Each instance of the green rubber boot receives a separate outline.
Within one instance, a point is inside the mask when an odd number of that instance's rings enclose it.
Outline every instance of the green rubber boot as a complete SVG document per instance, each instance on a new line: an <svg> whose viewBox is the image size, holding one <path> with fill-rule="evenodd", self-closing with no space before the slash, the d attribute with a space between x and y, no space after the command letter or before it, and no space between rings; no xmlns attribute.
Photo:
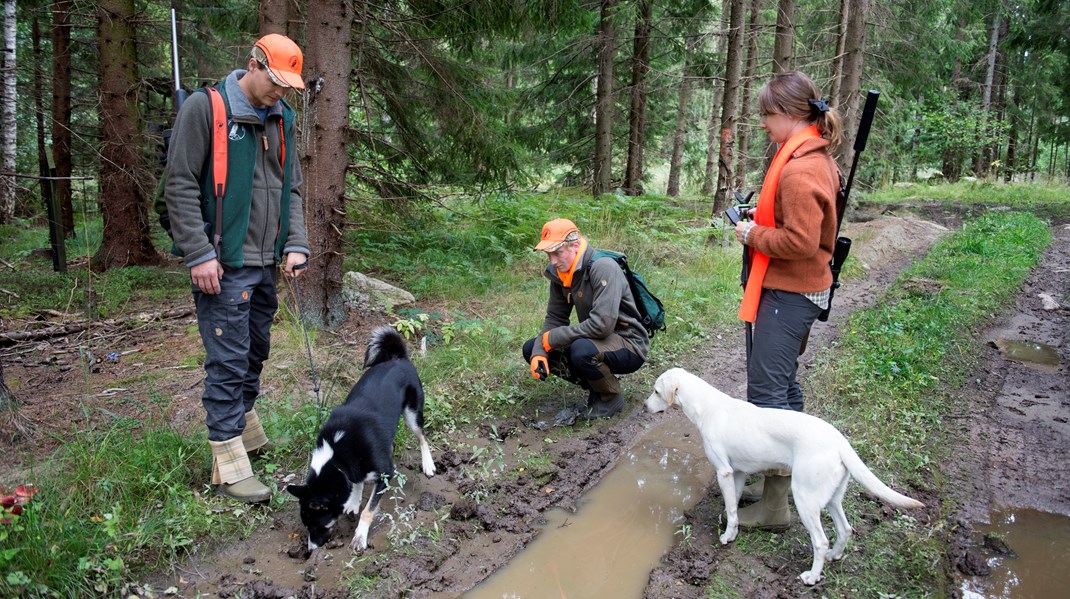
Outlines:
<svg viewBox="0 0 1070 599"><path fill-rule="evenodd" d="M775 531L784 531L791 525L791 512L788 503L788 496L791 484L791 476L784 476L766 475L764 479L763 492L761 498L758 502L739 509L737 513L740 529L757 529Z"/></svg>

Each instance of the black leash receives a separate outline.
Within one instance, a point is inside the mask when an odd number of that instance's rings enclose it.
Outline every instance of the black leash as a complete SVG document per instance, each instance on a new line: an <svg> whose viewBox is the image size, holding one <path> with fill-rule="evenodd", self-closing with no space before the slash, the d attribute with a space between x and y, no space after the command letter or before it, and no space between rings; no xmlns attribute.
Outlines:
<svg viewBox="0 0 1070 599"><path fill-rule="evenodd" d="M297 271L293 276L293 294L298 311L298 315L305 341L307 353L310 365L311 376L319 414L319 421L317 429L322 426L324 405L321 399L320 390L312 353L303 310L300 300L300 295ZM293 267L294 271L304 270L308 265L307 261L299 265Z"/></svg>

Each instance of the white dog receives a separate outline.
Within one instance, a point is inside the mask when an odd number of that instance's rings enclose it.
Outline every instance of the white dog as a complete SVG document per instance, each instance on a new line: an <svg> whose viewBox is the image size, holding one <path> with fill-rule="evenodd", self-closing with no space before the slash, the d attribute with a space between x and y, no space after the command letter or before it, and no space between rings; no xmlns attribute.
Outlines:
<svg viewBox="0 0 1070 599"><path fill-rule="evenodd" d="M763 408L728 396L694 375L680 368L673 368L662 374L655 383L654 390L645 403L650 412L661 412L676 403L699 429L706 455L715 467L717 478L726 506L727 524L720 540L723 545L735 540L738 528L737 505L747 474L776 469L789 469L792 475L791 488L799 518L809 532L813 549L812 568L799 576L809 586L821 580L824 561L840 559L852 531L842 507L842 499L851 475L871 493L892 506L911 509L925 507L922 503L894 491L879 480L865 465L842 434L831 425L814 416L790 410ZM828 509L836 530L836 541L832 549L822 527L820 513L823 507Z"/></svg>

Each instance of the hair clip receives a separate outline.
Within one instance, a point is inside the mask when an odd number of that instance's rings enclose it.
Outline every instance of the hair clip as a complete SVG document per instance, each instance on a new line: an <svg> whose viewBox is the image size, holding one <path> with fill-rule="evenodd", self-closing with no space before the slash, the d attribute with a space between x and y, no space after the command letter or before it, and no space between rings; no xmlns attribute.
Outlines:
<svg viewBox="0 0 1070 599"><path fill-rule="evenodd" d="M825 99L809 99L808 101L811 107L816 110L820 113L825 113L829 111L829 107Z"/></svg>

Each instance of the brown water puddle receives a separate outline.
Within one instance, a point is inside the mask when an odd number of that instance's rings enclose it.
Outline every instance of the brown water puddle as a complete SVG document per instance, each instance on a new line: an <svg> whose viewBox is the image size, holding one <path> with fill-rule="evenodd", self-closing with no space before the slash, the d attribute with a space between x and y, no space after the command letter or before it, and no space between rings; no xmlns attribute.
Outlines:
<svg viewBox="0 0 1070 599"><path fill-rule="evenodd" d="M991 525L977 525L978 530L996 535L1003 540L1014 554L1007 556L994 555L986 559L992 573L986 577L970 577L964 580L961 591L964 599L1023 599L1065 597L1070 595L1070 517L1024 509L992 513Z"/></svg>
<svg viewBox="0 0 1070 599"><path fill-rule="evenodd" d="M462 597L466 599L486 599L548 597L575 598L590 597L641 597L651 571L676 540L689 534L683 526L683 513L700 499L713 477L713 468L705 457L697 433L689 421L678 415L659 420L601 481L582 498L575 513L551 509L538 537L507 565Z"/></svg>
<svg viewBox="0 0 1070 599"><path fill-rule="evenodd" d="M1007 359L1052 368L1059 366L1060 358L1057 348L1049 344L1030 341L1017 341L1006 339L997 339L995 344L1004 354Z"/></svg>

